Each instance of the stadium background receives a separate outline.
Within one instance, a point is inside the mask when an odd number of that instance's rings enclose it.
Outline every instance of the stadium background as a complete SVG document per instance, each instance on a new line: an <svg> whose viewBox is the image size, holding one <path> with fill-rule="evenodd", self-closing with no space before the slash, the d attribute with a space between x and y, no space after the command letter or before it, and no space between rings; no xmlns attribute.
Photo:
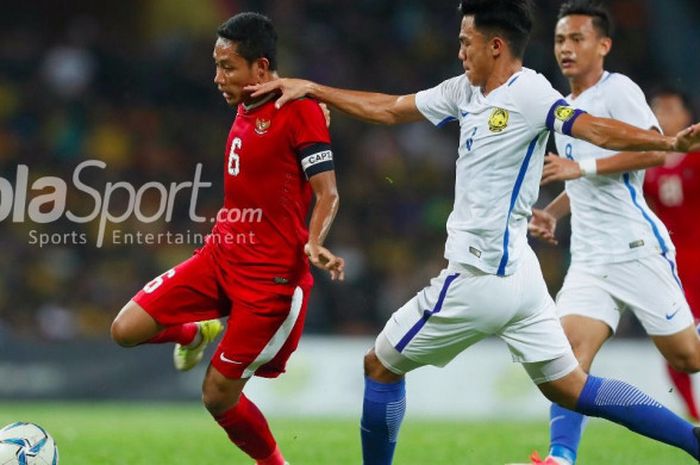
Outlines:
<svg viewBox="0 0 700 465"><path fill-rule="evenodd" d="M59 176L69 184L75 168L83 160L104 160L106 169L90 171L89 184L101 190L107 182L127 181L137 187L154 180L166 184L192 181L197 162L203 164L202 180L214 185L201 191L196 211L207 218L221 206L223 148L233 114L213 85L212 47L217 25L238 11L255 10L271 16L279 32L279 74L309 78L332 85L404 93L426 88L462 71L456 58L458 22L454 2L379 0L281 0L277 1L189 0L26 2L3 0L0 18L0 175L14 186L18 164L28 165L31 181L42 176ZM0 398L38 397L157 397L165 393L144 385L142 391L124 388L126 381L164 371L168 352L157 348L122 351L109 344L109 325L118 310L144 283L190 255L196 244L118 245L106 238L102 247L96 247L97 221L78 225L65 219L41 225L28 220L13 223L11 213L0 225L0 367L4 380ZM307 324L308 335L370 337L378 331L389 314L425 284L443 265L444 223L451 207L457 127L438 130L425 123L389 128L366 125L334 113L331 127L342 206L327 244L347 261L347 282L337 285L318 273ZM617 0L609 2L618 27L607 69L628 74L647 91L661 83L673 83L690 92L696 106L700 103L698 49L700 45L700 4L694 0ZM560 1L538 0L535 31L524 64L544 73L562 93L567 91L552 54L552 31ZM210 223L192 223L184 201L171 222L143 223L132 217L112 228L133 232L207 233ZM567 266L568 232L565 224L560 228L561 244L556 248L534 244L551 290L558 290ZM87 244L30 245L31 230L48 233L77 232L88 236ZM55 370L20 371L22 363L38 359L59 365L70 380L53 391ZM87 214L93 206L93 199L72 191L67 208ZM640 335L637 326L628 318L619 332L622 337ZM177 397L196 389L197 378L188 378L186 389L168 394ZM542 190L541 203L560 192L561 184ZM157 199L145 197L144 210L157 209ZM115 213L124 208L124 197L113 203Z"/></svg>

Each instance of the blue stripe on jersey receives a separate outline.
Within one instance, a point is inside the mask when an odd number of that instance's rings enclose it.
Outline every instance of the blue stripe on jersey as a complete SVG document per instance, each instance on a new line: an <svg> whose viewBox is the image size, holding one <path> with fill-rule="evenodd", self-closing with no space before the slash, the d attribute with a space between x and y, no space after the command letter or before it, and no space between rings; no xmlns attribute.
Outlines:
<svg viewBox="0 0 700 465"><path fill-rule="evenodd" d="M547 114L546 122L546 126L550 131L554 130L555 110L559 106L568 106L568 102L564 99L560 99L554 102Z"/></svg>
<svg viewBox="0 0 700 465"><path fill-rule="evenodd" d="M636 191L631 183L629 173L623 173L623 180L630 194L632 201L635 206L641 213L644 218L650 225L653 233L657 240L661 248L663 254L666 254L669 250L662 236L661 235L657 226L652 219L639 203L638 203Z"/></svg>
<svg viewBox="0 0 700 465"><path fill-rule="evenodd" d="M451 116L448 116L445 118L436 125L439 128L441 128L447 124L451 122L456 120L456 118Z"/></svg>
<svg viewBox="0 0 700 465"><path fill-rule="evenodd" d="M675 264L668 256L669 249L665 241L661 235L658 227L653 220L638 202L636 190L631 183L629 173L625 173L623 176L623 180L630 194L632 201L635 206L641 213L643 217L649 224L653 233L657 240L662 251L662 255L670 265L672 273L678 285L682 288L682 285L678 276L677 276Z"/></svg>
<svg viewBox="0 0 700 465"><path fill-rule="evenodd" d="M448 289L451 283L461 274L456 273L451 275L447 276L440 293L437 301L432 311L425 310L420 320L416 322L412 328L408 331L395 347L398 352L402 352L406 346L424 326L432 315L440 312Z"/></svg>
<svg viewBox="0 0 700 465"><path fill-rule="evenodd" d="M527 153L521 165L511 197L508 213L506 219L506 224L503 239L503 254L497 272L497 276L504 276L509 256L508 250L509 238L509 221L523 181L531 158L535 148L539 136L538 134L531 142L528 147Z"/></svg>
<svg viewBox="0 0 700 465"><path fill-rule="evenodd" d="M511 80L507 85L508 86L510 86L517 81L517 80L520 76L519 74L517 75L513 78Z"/></svg>

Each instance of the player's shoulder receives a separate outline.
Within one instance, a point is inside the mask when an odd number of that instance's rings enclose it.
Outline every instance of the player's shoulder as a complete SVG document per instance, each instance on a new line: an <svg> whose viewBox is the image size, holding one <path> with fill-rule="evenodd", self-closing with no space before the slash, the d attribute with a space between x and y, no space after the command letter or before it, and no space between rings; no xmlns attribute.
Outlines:
<svg viewBox="0 0 700 465"><path fill-rule="evenodd" d="M318 112L322 112L320 105L318 101L312 98L308 97L303 97L298 99L292 100L286 103L283 108L285 108L290 112L297 113Z"/></svg>
<svg viewBox="0 0 700 465"><path fill-rule="evenodd" d="M600 87L604 92L614 94L618 92L633 92L644 95L640 86L625 74L615 72L611 72L604 76Z"/></svg>
<svg viewBox="0 0 700 465"><path fill-rule="evenodd" d="M506 84L508 90L514 95L531 95L532 93L543 92L550 92L553 88L549 80L542 74L531 69L523 67L521 71L510 77Z"/></svg>

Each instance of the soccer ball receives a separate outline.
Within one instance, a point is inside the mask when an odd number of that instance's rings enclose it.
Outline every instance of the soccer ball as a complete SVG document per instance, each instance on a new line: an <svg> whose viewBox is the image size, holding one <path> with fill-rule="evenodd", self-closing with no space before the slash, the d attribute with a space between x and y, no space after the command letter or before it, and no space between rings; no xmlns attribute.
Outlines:
<svg viewBox="0 0 700 465"><path fill-rule="evenodd" d="M32 423L21 422L17 422L8 425L0 429L0 465L58 465L58 450L52 437L41 427Z"/></svg>

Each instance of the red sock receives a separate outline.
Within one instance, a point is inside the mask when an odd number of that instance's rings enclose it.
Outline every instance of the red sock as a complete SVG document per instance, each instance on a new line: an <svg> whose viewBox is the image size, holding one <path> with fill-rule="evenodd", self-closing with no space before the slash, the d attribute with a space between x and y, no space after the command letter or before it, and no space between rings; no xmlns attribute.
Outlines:
<svg viewBox="0 0 700 465"><path fill-rule="evenodd" d="M687 373L677 371L667 364L667 370L676 389L682 398L686 406L688 413L694 421L700 420L692 389L692 382L689 374Z"/></svg>
<svg viewBox="0 0 700 465"><path fill-rule="evenodd" d="M173 342L183 345L191 344L197 334L198 328L196 323L185 323L185 324L168 327L163 330L145 342L153 344Z"/></svg>
<svg viewBox="0 0 700 465"><path fill-rule="evenodd" d="M278 448L267 422L261 411L242 393L239 400L235 406L215 418L217 422L226 432L231 441L252 458L256 460L258 465L284 465L284 459Z"/></svg>

